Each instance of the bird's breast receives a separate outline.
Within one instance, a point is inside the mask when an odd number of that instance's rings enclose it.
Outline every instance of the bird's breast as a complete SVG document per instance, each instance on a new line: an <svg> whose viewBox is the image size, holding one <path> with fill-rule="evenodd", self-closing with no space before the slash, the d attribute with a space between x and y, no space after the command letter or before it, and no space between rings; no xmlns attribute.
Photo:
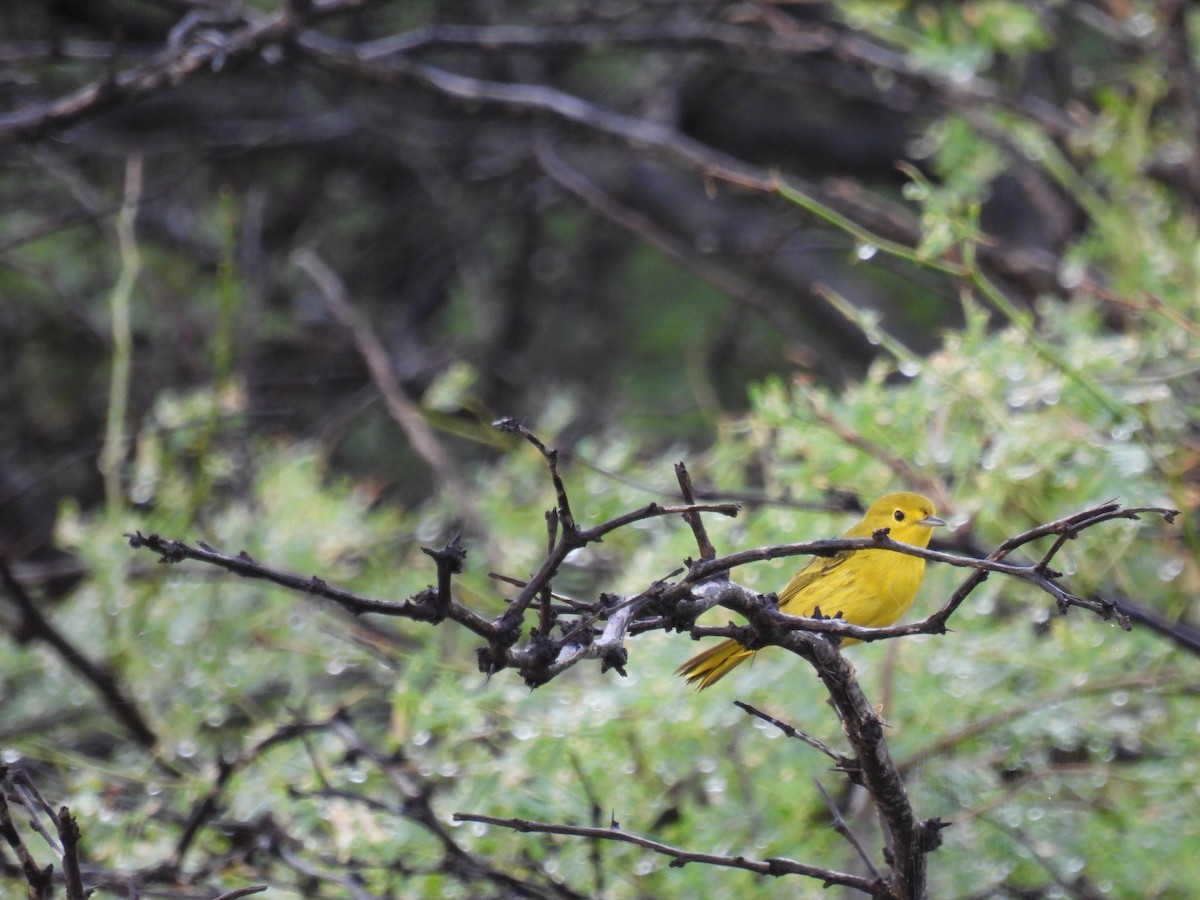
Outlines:
<svg viewBox="0 0 1200 900"><path fill-rule="evenodd" d="M923 558L882 550L871 550L866 553L877 553L881 556L869 570L878 573L878 582L870 586L879 599L877 621L869 623L872 627L882 627L893 624L903 616L912 604L923 577L925 562Z"/></svg>

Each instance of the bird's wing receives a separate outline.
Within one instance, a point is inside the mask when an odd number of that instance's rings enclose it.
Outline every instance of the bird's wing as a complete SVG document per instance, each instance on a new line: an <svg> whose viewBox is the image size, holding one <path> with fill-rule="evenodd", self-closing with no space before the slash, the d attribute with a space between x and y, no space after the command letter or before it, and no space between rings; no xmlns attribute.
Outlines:
<svg viewBox="0 0 1200 900"><path fill-rule="evenodd" d="M796 574L779 594L779 606L782 611L791 615L811 616L816 606L820 605L819 595L827 592L812 590L813 585L822 580L838 575L852 555L851 551L843 551L828 557L816 557L803 569ZM835 616L839 610L821 608L821 614L828 616Z"/></svg>

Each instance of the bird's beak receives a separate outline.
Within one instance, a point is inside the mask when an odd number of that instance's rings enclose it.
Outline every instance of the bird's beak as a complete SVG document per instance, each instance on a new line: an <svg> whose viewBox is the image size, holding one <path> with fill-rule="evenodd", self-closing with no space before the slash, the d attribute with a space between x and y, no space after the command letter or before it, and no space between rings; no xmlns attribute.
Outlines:
<svg viewBox="0 0 1200 900"><path fill-rule="evenodd" d="M920 526L930 527L941 526L945 526L947 523L939 517L932 515L928 515L914 523Z"/></svg>

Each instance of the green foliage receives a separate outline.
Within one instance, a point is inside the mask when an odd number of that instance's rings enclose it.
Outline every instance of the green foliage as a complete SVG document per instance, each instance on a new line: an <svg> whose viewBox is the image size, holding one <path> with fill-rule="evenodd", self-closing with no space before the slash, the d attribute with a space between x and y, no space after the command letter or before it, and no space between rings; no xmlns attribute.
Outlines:
<svg viewBox="0 0 1200 900"><path fill-rule="evenodd" d="M816 885L668 863L629 845L601 845L606 881L601 892L587 842L453 823L453 811L622 828L695 851L788 857L841 869L856 865L812 781L819 778L873 851L872 824L820 754L735 710L731 697L752 703L839 748L844 737L802 661L769 651L712 691L694 695L672 671L696 649L683 634L633 637L626 679L585 665L531 693L507 671L486 680L475 668L476 639L455 626L355 620L306 597L188 565L160 567L122 547L121 532L136 530L196 539L375 597L403 600L435 578L423 546L438 546L461 526L461 513L441 499L409 504L333 470L320 444L244 435L244 393L235 375L238 286L232 270L231 223L212 212L217 276L197 283L216 330L213 387L161 392L147 408L125 483L132 506L119 519L63 508L58 539L95 573L49 615L89 656L108 663L162 738L159 760L131 748L91 691L55 656L32 644L8 647L2 660L5 758L39 766L43 791L79 816L90 862L123 870L169 858L186 820L212 787L220 760L237 760L294 720L322 721L344 708L370 743L404 755L404 778L429 794L438 822L470 852L519 874L537 864L583 893L610 897L816 894ZM1188 202L1145 174L1159 158L1191 140L1186 123L1156 114L1170 75L1154 57L1124 68L1122 85L1096 87L1093 109L1059 141L1017 108L945 116L918 139L930 165L903 193L925 228L921 246L883 251L954 282L965 325L918 359L864 314L856 320L884 352L861 381L839 391L782 373L754 385L747 414L714 418L712 447L649 451L640 426L604 431L570 444L562 465L576 517L589 524L672 495L671 463L685 458L699 488L820 506L827 491L852 491L865 501L889 489L928 489L954 528L988 550L1015 532L1108 499L1184 509L1178 526L1148 520L1110 523L1070 541L1056 561L1072 591L1121 593L1169 620L1194 621L1199 590L1195 422L1200 420L1197 219ZM1064 617L1030 585L992 576L950 622L954 632L850 648L869 697L881 704L918 813L954 822L930 862L932 897L958 897L1085 878L1107 896L1200 896L1194 797L1200 777L1196 658L1144 626L1127 633L1077 610ZM298 846L361 865L372 893L469 898L477 887L438 870L442 845L400 811L403 790L374 762L328 730L275 746L238 769L223 795L222 827L203 828L184 863L234 850L237 825L270 816ZM1075 199L1089 222L1062 252L1059 296L1015 307L973 267L977 205L1015 152ZM492 616L515 591L487 572L523 579L539 565L553 493L542 462L529 447L497 440L467 473L486 534L467 533L467 569L454 585L459 599ZM960 4L842 3L854 24L904 50L924 74L963 82L1004 58L1018 64L1050 39L1027 5L995 1ZM638 301L627 312L640 409L688 407L663 367L672 338L723 318L716 295L685 285L656 252L644 249L614 281ZM634 592L677 569L696 547L682 522L652 519L574 554L554 586L568 596ZM111 280L74 229L20 247L21 267L0 271L0 286L43 304ZM708 522L721 552L840 533L849 516L750 502L738 520ZM476 369L464 361L434 379L425 404L447 418L470 401ZM579 397L549 386L535 430L553 446L578 419ZM487 303L464 285L443 315L456 339L476 334ZM914 616L930 612L956 588L964 572L932 564ZM781 586L800 561L784 560L736 571L735 578L764 592ZM148 247L145 259L166 296L182 290L188 278ZM355 246L375 231L368 203L343 234ZM230 889L262 874L233 866L211 880ZM272 897L312 895L278 869ZM580 222L563 215L548 236L569 246ZM688 303L651 317L653 301L687 296ZM153 317L142 310L145 341L160 342ZM774 335L762 334L763 357L775 368ZM710 386L689 385L707 414ZM826 218L863 245L871 235ZM28 215L12 209L3 221L28 228ZM577 345L546 328L565 355ZM60 392L49 372L36 384Z"/></svg>
<svg viewBox="0 0 1200 900"><path fill-rule="evenodd" d="M184 774L165 778L125 750L103 764L61 753L56 730L12 742L13 751L57 765L67 800L83 817L92 859L116 866L160 858L178 837L174 827L206 791L218 754L231 759L295 717L321 719L345 705L374 742L403 750L446 826L472 852L504 862L524 853L581 891L594 890L588 843L449 823L453 811L621 827L694 850L794 857L833 867L852 866L811 779L840 792L841 781L815 752L747 719L727 701L744 698L838 747L842 735L802 662L770 651L715 690L696 696L671 672L695 647L681 635L632 638L628 679L582 667L531 694L506 671L487 681L474 669L474 640L457 629L401 623L383 644L365 642L356 622L285 591L179 566L141 575L129 586L133 598L108 596L101 581L79 590L57 617L81 644L141 604L139 627L111 652ZM920 813L954 821L945 847L930 858L935 896L961 896L989 883L1039 884L1045 860L1067 878L1082 874L1113 895L1181 896L1200 889L1191 859L1190 794L1200 750L1194 723L1195 662L1143 628L1127 634L1077 611L1062 619L1033 588L992 577L952 622L955 633L851 649L868 694L884 703L892 744ZM1026 527L1118 495L1128 503L1179 503L1178 458L1189 419L1160 368L1171 330L1108 333L1095 306L1080 302L1043 310L1044 338L1079 365L1079 374L1139 412L1137 420L1115 421L1086 391L1028 348L1019 329L991 330L979 308L918 370L883 361L844 393L776 379L755 390L750 414L727 422L715 447L687 460L699 485L817 502L826 489L850 489L867 498L918 477L946 487L945 513L987 547ZM444 540L456 514L438 503L407 510L374 502L369 487L329 473L314 446L278 442L261 448L249 496L217 490L201 517L208 542L375 596L399 599L420 590L434 575L419 546ZM269 812L293 835L372 868L372 889L421 896L472 896L443 874L407 875L387 868L400 854L406 867L434 870L441 850L425 830L386 811L317 793L324 784L386 801L395 789L370 760L348 761L336 737L318 734L306 744L283 744L241 772L229 789L226 819L245 822ZM554 501L542 463L528 447L500 452L471 476L489 535L472 541L458 596L493 615L504 593L477 556L502 547L500 570L518 578L533 570L543 546L541 512ZM1133 522L1085 532L1059 560L1074 591L1116 587L1166 613L1185 610L1196 591L1195 555L1181 535L1157 523ZM613 434L581 443L564 470L577 517L593 523L669 493L672 453L640 459L635 438ZM574 555L557 588L588 599L600 590L631 592L668 573L695 549L683 524L656 519ZM636 848L606 845L607 896L703 895L713 888L794 897L796 885L689 866L679 870ZM24 652L11 659L9 717L95 706L88 692L43 654ZM847 517L751 506L738 521L709 523L721 551L839 532ZM144 512L120 525L150 531L178 528L175 507L197 477L182 430L141 445L159 456ZM100 523L69 516L61 535L98 566L114 544ZM934 565L917 614L946 597L964 573ZM785 561L735 573L764 591L780 585L798 562ZM1094 851L1119 839L1155 865ZM207 829L196 852L218 852L228 837ZM592 794L601 801L599 822L589 812ZM218 440L208 464L222 470ZM553 413L538 428L553 435Z"/></svg>

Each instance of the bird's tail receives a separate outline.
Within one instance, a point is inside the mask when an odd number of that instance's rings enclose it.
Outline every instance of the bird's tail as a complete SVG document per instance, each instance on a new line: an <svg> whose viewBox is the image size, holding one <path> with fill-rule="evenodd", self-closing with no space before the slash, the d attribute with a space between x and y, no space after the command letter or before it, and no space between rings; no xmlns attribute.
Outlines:
<svg viewBox="0 0 1200 900"><path fill-rule="evenodd" d="M677 669L675 674L686 678L689 683L697 683L697 690L702 690L715 683L736 667L754 655L754 651L749 650L735 640L729 639L702 652L691 658Z"/></svg>

